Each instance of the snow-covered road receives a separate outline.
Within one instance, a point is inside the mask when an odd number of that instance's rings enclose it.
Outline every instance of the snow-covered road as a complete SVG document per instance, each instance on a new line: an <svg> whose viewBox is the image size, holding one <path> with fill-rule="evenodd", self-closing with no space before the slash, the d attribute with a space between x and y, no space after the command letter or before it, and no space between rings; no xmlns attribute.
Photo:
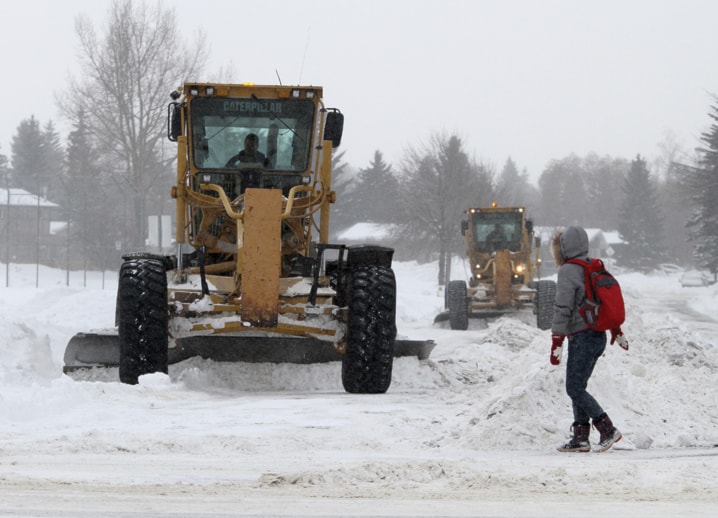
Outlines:
<svg viewBox="0 0 718 518"><path fill-rule="evenodd" d="M61 374L60 357L73 332L111 325L114 315L113 289L63 287L64 272L46 288L11 286L0 291L0 323L5 331L0 348L0 516L433 516L556 517L604 514L636 517L715 516L718 488L718 423L716 335L698 325L715 307L715 287L682 289L673 277L657 278L632 274L621 277L630 313L624 329L632 344L629 353L610 346L589 386L622 430L626 438L605 454L558 454L554 447L566 439L572 417L563 386L563 368L548 364L550 332L537 330L526 313L485 322L472 320L468 332L454 331L431 322L444 301L434 286L434 266L398 263L400 333L410 338L436 340L431 359L397 358L391 387L385 395L351 395L342 391L339 363L316 365L222 364L195 358L170 367L170 375L145 375L137 387L118 384L116 370L85 373L73 379ZM680 298L691 311L670 310Z"/></svg>

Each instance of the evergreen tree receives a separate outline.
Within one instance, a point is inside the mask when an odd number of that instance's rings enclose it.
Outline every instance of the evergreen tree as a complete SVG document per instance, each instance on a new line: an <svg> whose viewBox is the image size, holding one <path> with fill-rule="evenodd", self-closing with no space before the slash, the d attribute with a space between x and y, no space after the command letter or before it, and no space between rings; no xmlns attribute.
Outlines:
<svg viewBox="0 0 718 518"><path fill-rule="evenodd" d="M373 160L368 167L360 170L355 187L348 197L347 204L354 221L385 223L396 223L401 216L398 206L398 179L394 176L391 166L384 161L382 153L376 149Z"/></svg>
<svg viewBox="0 0 718 518"><path fill-rule="evenodd" d="M623 200L620 206L619 236L627 243L618 258L624 265L632 267L644 272L650 271L666 258L663 247L663 223L655 185L647 168L645 160L638 155L632 163L623 185Z"/></svg>
<svg viewBox="0 0 718 518"><path fill-rule="evenodd" d="M583 170L585 175L584 182L586 193L584 212L584 220L586 225L592 228L599 228L605 230L615 230L619 228L619 208L622 202L622 192L616 187L622 185L630 167L629 162L622 158L613 158L609 156L598 157L594 152L583 158Z"/></svg>
<svg viewBox="0 0 718 518"><path fill-rule="evenodd" d="M332 165L332 187L337 193L344 192L351 181L348 164L344 160L345 150L338 153L333 152L331 163Z"/></svg>
<svg viewBox="0 0 718 518"><path fill-rule="evenodd" d="M117 211L113 208L118 197L109 195L111 190L107 188L105 177L93 139L86 122L86 115L81 110L68 137L66 164L66 173L62 186L65 215L68 222L73 251L72 258L75 263L81 260L85 267L93 267L105 270L111 267L116 253L114 246L115 241L120 238L119 230L115 219L106 215Z"/></svg>
<svg viewBox="0 0 718 518"><path fill-rule="evenodd" d="M506 161L498 178L496 184L496 191L495 200L499 206L524 206L529 214L537 214L540 205L539 200L539 193L536 187L530 184L528 172L525 169L520 172L515 162L509 157Z"/></svg>
<svg viewBox="0 0 718 518"><path fill-rule="evenodd" d="M43 138L39 122L33 115L28 119L21 121L11 142L12 180L13 186L24 189L31 192L40 194L39 189L45 164L39 151L43 146Z"/></svg>
<svg viewBox="0 0 718 518"><path fill-rule="evenodd" d="M64 151L60 142L60 138L52 121L48 121L42 129L38 120L32 116L21 122L13 139L12 146L12 157L14 173L14 185L43 197L59 202L64 163Z"/></svg>
<svg viewBox="0 0 718 518"><path fill-rule="evenodd" d="M715 197L718 192L718 104L714 104L708 114L712 121L710 128L701 135L701 140L705 145L697 149L700 156L697 168L683 168L687 173L684 181L689 191L694 211L687 224L690 230L690 238L694 245L694 254L698 265L711 271L715 276L718 271L718 204ZM714 98L718 101L718 96Z"/></svg>
<svg viewBox="0 0 718 518"><path fill-rule="evenodd" d="M560 160L552 160L539 179L539 188L541 195L541 215L540 219L544 225L563 226L577 224L588 226L584 220L588 196L584 180L586 175L583 169L582 159L575 155L570 156Z"/></svg>
<svg viewBox="0 0 718 518"><path fill-rule="evenodd" d="M2 187L6 187L9 182L9 176L10 172L8 164L8 159L6 155L0 153L0 177L3 182Z"/></svg>
<svg viewBox="0 0 718 518"><path fill-rule="evenodd" d="M62 204L63 200L59 199L62 195L62 179L64 172L64 167L65 153L58 134L52 121L48 121L43 128L41 134L41 144L39 149L40 161L40 190L39 194L44 197Z"/></svg>
<svg viewBox="0 0 718 518"><path fill-rule="evenodd" d="M332 155L332 189L336 195L336 201L330 207L331 215L330 228L331 240L336 241L338 234L350 227L356 220L353 216L349 208L349 204L351 193L356 184L356 175L351 167L343 160L345 152L343 151Z"/></svg>

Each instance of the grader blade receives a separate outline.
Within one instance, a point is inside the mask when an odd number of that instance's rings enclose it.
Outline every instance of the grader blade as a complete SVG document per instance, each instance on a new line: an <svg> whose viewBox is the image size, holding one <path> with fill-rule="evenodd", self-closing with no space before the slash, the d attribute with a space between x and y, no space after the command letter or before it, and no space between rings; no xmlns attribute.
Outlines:
<svg viewBox="0 0 718 518"><path fill-rule="evenodd" d="M342 355L336 351L332 343L316 339L295 337L210 335L189 337L178 340L177 346L168 349L168 364L174 364L196 356L221 362L274 363L284 363L305 364L341 361ZM104 333L79 333L72 337L65 351L63 373L70 373L77 370L98 367L117 367L120 361L120 351L119 338L116 332ZM427 359L436 344L432 341L410 340L395 340L394 357L416 357L420 360Z"/></svg>

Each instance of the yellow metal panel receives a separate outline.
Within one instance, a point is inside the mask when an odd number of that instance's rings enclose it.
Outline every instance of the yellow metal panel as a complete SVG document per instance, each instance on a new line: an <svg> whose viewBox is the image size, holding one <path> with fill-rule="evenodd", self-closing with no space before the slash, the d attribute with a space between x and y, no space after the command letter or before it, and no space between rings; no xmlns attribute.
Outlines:
<svg viewBox="0 0 718 518"><path fill-rule="evenodd" d="M501 308L509 306L511 302L511 280L512 274L511 267L510 252L506 250L501 251L497 251L495 255L495 281L496 299L497 307Z"/></svg>
<svg viewBox="0 0 718 518"><path fill-rule="evenodd" d="M243 246L241 250L242 258L241 286L242 320L255 326L268 327L276 327L278 318L279 284L281 269L281 251L280 247L282 202L282 191L277 189L247 189L245 193L244 226Z"/></svg>
<svg viewBox="0 0 718 518"><path fill-rule="evenodd" d="M321 167L321 178L323 187L327 195L322 202L320 214L320 243L327 243L329 238L330 203L332 203L332 199L330 195L331 189L331 170L332 146L331 141L323 141L323 161Z"/></svg>

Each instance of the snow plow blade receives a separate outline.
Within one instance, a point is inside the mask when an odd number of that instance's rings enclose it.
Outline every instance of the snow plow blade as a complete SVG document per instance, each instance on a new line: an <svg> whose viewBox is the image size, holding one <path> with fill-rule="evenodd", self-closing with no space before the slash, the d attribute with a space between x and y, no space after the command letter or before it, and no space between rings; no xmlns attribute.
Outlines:
<svg viewBox="0 0 718 518"><path fill-rule="evenodd" d="M342 355L337 352L332 343L316 339L292 337L258 337L215 335L189 337L178 340L177 346L168 349L168 364L174 364L196 356L217 361L223 361L257 363L293 363L300 364L323 363L342 360ZM120 362L120 351L119 338L116 333L79 333L71 338L65 350L63 373L70 373L76 370L97 367L118 367ZM394 357L415 356L420 360L427 359L435 345L435 341L405 340L395 340Z"/></svg>
<svg viewBox="0 0 718 518"><path fill-rule="evenodd" d="M468 313L468 317L477 319L498 317L504 315L517 313L515 309L487 309L485 310L475 311ZM450 319L450 314L448 310L445 310L436 315L433 322L436 323L447 321Z"/></svg>

